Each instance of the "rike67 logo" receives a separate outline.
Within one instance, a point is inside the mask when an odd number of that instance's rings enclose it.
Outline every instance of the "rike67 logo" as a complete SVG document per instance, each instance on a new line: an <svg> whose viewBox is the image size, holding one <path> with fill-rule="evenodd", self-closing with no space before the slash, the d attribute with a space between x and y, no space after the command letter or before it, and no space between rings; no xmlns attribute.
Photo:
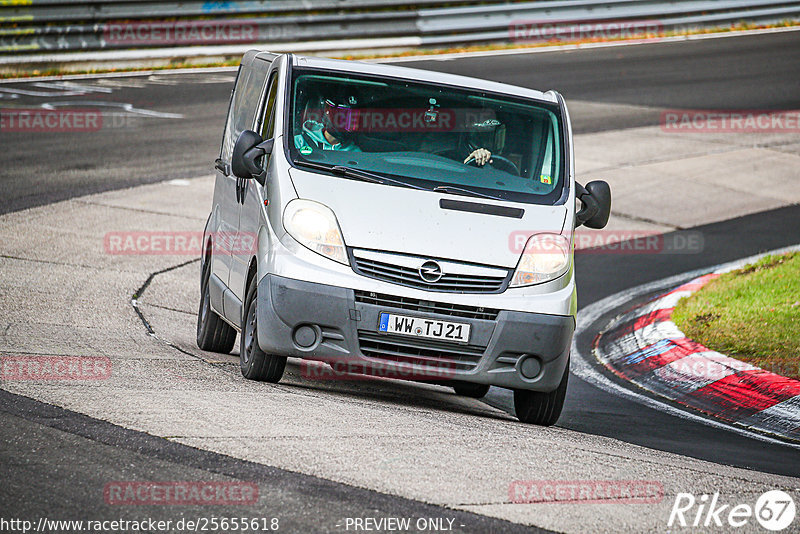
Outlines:
<svg viewBox="0 0 800 534"><path fill-rule="evenodd" d="M754 506L744 503L734 505L721 503L719 492L712 495L703 494L698 498L688 493L678 493L669 516L667 527L703 527L707 528L723 527L727 530L736 529L750 525L753 518L765 529L772 531L781 531L792 525L796 515L796 506L792 497L786 492L779 490L772 490L764 493L757 499Z"/></svg>

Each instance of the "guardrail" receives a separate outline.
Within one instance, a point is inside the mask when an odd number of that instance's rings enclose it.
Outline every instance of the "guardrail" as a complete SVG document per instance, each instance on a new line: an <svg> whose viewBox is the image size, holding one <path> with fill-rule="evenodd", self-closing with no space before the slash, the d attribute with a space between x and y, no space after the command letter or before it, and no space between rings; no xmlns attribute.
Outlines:
<svg viewBox="0 0 800 534"><path fill-rule="evenodd" d="M442 0L418 0L413 5L399 0L275 0L209 1L107 0L0 0L0 56L22 56L27 53L60 53L64 52L182 47L182 54L189 54L196 45L258 45L268 48L272 44L295 45L301 51L304 43L337 40L339 49L348 42L356 48L387 47L396 41L401 46L429 46L497 42L566 39L597 28L648 31L726 25L742 21L768 23L800 18L800 1L748 0L564 0L510 3L500 0L460 0L457 7Z"/></svg>
<svg viewBox="0 0 800 534"><path fill-rule="evenodd" d="M421 10L418 22L424 45L450 44L466 41L506 41L542 39L550 35L558 38L560 25L562 37L581 33L581 28L575 28L575 24L590 25L584 29L590 36L593 30L611 29L610 23L640 22L639 28L646 28L645 22L650 22L652 30L684 29L731 24L742 21L755 22L777 22L800 17L800 2L776 2L772 0L621 0L609 1L583 0L570 0L467 8ZM526 31L541 30L533 35L524 35Z"/></svg>
<svg viewBox="0 0 800 534"><path fill-rule="evenodd" d="M88 22L115 19L177 18L198 17L222 17L248 15L336 11L360 11L407 7L409 2L401 0L262 0L213 1L199 0L175 1L141 0L28 0L8 0L0 3L0 16L0 22L58 22L77 21ZM440 6L448 4L442 0L416 0L413 6ZM461 4L480 4L482 0L465 0Z"/></svg>

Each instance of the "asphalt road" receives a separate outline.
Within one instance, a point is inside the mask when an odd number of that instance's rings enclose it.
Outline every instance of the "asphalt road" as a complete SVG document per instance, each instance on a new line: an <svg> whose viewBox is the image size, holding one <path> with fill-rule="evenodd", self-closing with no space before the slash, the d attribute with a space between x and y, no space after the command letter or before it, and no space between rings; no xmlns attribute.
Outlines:
<svg viewBox="0 0 800 534"><path fill-rule="evenodd" d="M488 57L476 57L445 61L412 62L408 65L450 73L472 75L476 73L487 79L544 90L557 89L568 101L576 100L662 109L796 109L798 103L797 88L800 84L800 58L796 52L800 44L800 32L666 43L654 45L611 47L598 49ZM616 114L613 109L606 113L588 117L572 112L576 133L581 133L658 124L659 113L627 110Z"/></svg>
<svg viewBox="0 0 800 534"><path fill-rule="evenodd" d="M0 84L0 104L27 108L71 100L76 108L112 103L131 104L140 116L108 116L110 121L129 121L91 133L0 133L2 174L0 214L90 193L175 178L209 174L217 149L233 75L219 73L212 75L160 75L74 82L93 88L76 89L74 85L36 86L31 83ZM176 445L165 452L155 438L2 392L0 422L4 428L0 450L6 483L0 486L0 506L33 515L45 511L66 519L70 510L52 505L55 496L71 496L76 486L98 489L100 482L119 475L131 479L192 479L198 472L238 479L271 481L269 502L282 503L282 516L291 515L288 530L307 529L319 524L321 518L361 515L367 507L378 515L450 515L467 531L515 531L515 525L270 468ZM556 53L543 53L413 63L408 66L466 74L481 72L481 77L544 89L557 87L571 102L576 134L656 124L662 108L798 109L800 31L782 34ZM765 443L681 419L620 399L574 378L559 426L719 463L787 475L800 476L796 450ZM628 287L798 242L800 207L793 206L693 229L704 233L705 251L697 255L577 256L580 307ZM588 107L584 116L580 102L608 104ZM248 512L266 515L279 512L261 509ZM103 517L113 512L107 508L94 510ZM302 512L312 504L318 515ZM588 347L589 337L577 341Z"/></svg>
<svg viewBox="0 0 800 534"><path fill-rule="evenodd" d="M11 516L38 523L39 518L62 521L101 520L141 520L146 517L158 521L194 520L215 517L277 520L280 532L343 532L347 517L404 517L444 519L454 532L548 532L480 515L440 507L246 461L174 443L0 390L0 426L3 430L0 445L3 479L0 489L0 516L8 520ZM180 506L178 514L174 506L116 506L104 501L104 489L109 480L130 481L244 481L258 485L259 499L255 505ZM78 531L52 528L45 531Z"/></svg>

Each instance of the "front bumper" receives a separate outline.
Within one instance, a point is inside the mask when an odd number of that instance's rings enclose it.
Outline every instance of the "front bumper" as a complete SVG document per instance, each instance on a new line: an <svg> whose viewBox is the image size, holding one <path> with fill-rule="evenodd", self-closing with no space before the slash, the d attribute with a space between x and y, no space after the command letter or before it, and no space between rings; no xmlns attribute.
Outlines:
<svg viewBox="0 0 800 534"><path fill-rule="evenodd" d="M558 386L568 361L571 342L575 327L575 317L450 305L436 302L436 295L425 301L353 290L341 287L291 279L268 274L259 281L257 311L259 345L266 353L330 362L337 369L355 369L360 367L382 376L444 382L448 379L493 385L502 387L550 392ZM377 329L380 311L471 324L470 344L461 344L380 333Z"/></svg>

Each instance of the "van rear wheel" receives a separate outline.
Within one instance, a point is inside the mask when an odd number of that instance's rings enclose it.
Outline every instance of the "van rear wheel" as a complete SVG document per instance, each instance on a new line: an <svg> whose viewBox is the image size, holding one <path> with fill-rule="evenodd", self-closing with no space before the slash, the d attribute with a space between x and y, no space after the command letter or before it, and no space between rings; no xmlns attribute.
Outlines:
<svg viewBox="0 0 800 534"><path fill-rule="evenodd" d="M210 276L210 257L203 267L201 278L201 295L197 321L196 342L200 349L207 351L222 353L230 353L235 343L237 333L235 329L229 325L210 308L210 300L209 284Z"/></svg>
<svg viewBox="0 0 800 534"><path fill-rule="evenodd" d="M514 403L516 415L521 422L545 426L550 426L556 423L562 411L567 388L569 372L569 359L559 385L556 390L547 393L518 389L514 390Z"/></svg>
<svg viewBox="0 0 800 534"><path fill-rule="evenodd" d="M265 353L260 347L258 341L257 308L258 303L257 292L257 283L254 279L250 285L245 302L244 318L241 331L240 352L240 367L243 376L248 379L276 383L282 378L288 358Z"/></svg>

